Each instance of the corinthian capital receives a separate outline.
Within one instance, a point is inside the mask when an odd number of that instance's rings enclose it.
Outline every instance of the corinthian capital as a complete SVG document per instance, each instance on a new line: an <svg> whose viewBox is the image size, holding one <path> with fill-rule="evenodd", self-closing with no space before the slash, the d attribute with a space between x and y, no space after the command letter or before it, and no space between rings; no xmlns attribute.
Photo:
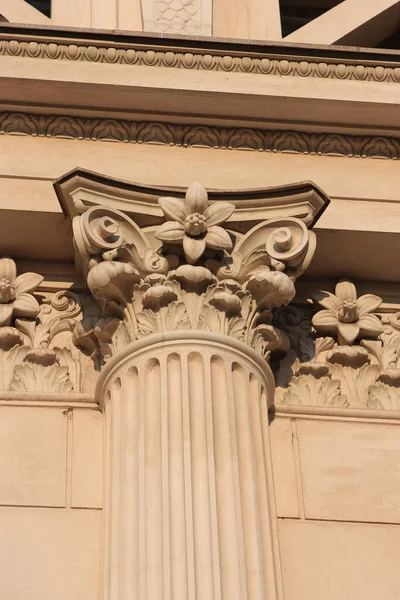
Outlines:
<svg viewBox="0 0 400 600"><path fill-rule="evenodd" d="M273 310L292 301L295 294L295 281L306 269L314 254L316 242L311 226L328 200L311 183L274 190L261 190L245 192L208 192L200 183L192 183L185 192L144 188L127 184L117 188L114 182L104 180L94 181L92 176L79 173L58 185L59 197L72 218L77 264L101 310L101 319L97 320L92 316L78 325L75 331L75 343L92 351L99 346L104 357L115 354L127 344L150 334L179 330L197 330L210 331L231 336L254 348L267 358L273 350L284 350L287 343L285 335L273 325ZM97 204L100 189L104 203Z"/></svg>

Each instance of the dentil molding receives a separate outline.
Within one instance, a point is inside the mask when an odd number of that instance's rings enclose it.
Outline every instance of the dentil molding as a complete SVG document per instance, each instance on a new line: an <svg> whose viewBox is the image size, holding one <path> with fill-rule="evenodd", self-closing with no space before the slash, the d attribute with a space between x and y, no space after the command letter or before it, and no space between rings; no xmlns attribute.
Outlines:
<svg viewBox="0 0 400 600"><path fill-rule="evenodd" d="M83 118L64 115L41 115L12 112L0 112L0 135L18 135L96 141L104 141L160 145L269 152L364 158L400 159L400 140L394 137L378 136L354 136L335 133L311 133L288 130L282 131L247 128L221 127L201 125L181 125L151 121L133 121L105 118Z"/></svg>

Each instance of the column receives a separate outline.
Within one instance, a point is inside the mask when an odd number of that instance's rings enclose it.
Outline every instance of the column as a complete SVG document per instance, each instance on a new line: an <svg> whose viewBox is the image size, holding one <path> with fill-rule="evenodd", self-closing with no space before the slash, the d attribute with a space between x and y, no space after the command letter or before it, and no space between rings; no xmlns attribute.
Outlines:
<svg viewBox="0 0 400 600"><path fill-rule="evenodd" d="M279 585L278 550L276 546L274 502L268 432L268 410L274 400L274 383L269 363L271 351L281 355L289 345L284 333L274 325L274 309L290 302L295 294L294 282L311 260L316 240L303 221L293 217L275 218L250 225L235 214L235 204L223 201L209 202L206 190L198 183L192 183L184 198L164 197L157 200L164 216L161 223L143 230L123 212L104 206L91 206L72 220L78 263L101 313L86 317L74 331L75 343L95 358L96 364L102 366L97 386L97 398L105 416L105 480L103 600L277 600ZM236 230L229 230L220 225L231 218Z"/></svg>
<svg viewBox="0 0 400 600"><path fill-rule="evenodd" d="M259 600L276 598L273 534L273 495L269 485L268 405L272 404L274 387L271 371L254 350L228 337L206 332L173 332L153 335L128 347L106 365L98 384L97 393L105 414L106 444L104 600L220 599L225 600Z"/></svg>

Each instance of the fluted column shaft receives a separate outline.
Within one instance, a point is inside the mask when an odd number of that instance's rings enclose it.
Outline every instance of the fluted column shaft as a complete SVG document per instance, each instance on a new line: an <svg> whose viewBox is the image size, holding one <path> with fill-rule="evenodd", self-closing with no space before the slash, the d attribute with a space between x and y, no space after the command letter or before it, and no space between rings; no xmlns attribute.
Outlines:
<svg viewBox="0 0 400 600"><path fill-rule="evenodd" d="M255 352L243 344L226 336L203 332L183 331L150 336L129 346L107 364L99 380L98 395L105 414L106 440L104 563L103 600L276 600L273 496L271 485L268 430L268 404L272 403L274 385L269 367Z"/></svg>

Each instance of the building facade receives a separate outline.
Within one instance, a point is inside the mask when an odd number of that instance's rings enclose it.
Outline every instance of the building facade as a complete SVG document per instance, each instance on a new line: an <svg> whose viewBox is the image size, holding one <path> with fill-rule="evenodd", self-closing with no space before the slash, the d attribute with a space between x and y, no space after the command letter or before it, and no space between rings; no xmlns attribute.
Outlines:
<svg viewBox="0 0 400 600"><path fill-rule="evenodd" d="M321 0L0 0L0 543L1 549L0 594L8 600L113 600L398 600L400 593L397 566L400 554L400 293L399 114L400 91L399 0Z"/></svg>

